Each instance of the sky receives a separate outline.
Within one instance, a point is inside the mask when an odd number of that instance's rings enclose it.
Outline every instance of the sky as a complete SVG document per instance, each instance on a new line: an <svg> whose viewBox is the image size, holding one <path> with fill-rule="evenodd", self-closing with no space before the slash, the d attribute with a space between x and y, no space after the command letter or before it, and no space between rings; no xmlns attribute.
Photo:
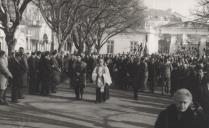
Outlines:
<svg viewBox="0 0 209 128"><path fill-rule="evenodd" d="M171 9L174 11L175 11L183 15L184 16L188 17L192 17L191 13L190 12L196 8L198 4L197 5L198 1L199 0L144 0L145 5L149 8L161 9L165 10L170 8Z"/></svg>

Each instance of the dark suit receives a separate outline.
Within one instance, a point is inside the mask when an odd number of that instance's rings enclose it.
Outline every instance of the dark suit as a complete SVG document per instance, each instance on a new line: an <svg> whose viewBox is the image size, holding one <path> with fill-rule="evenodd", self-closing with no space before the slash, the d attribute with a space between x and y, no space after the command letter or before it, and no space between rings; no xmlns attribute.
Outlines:
<svg viewBox="0 0 209 128"><path fill-rule="evenodd" d="M37 72L38 74L37 70L38 66L37 68L36 58L33 58L31 55L31 58L30 56L28 60L29 72L29 94L35 94L37 90L36 91L38 84L37 82L38 78L37 80L38 75Z"/></svg>
<svg viewBox="0 0 209 128"><path fill-rule="evenodd" d="M26 73L27 73L27 69L26 68L22 63L23 62L18 62L14 59L16 58L10 58L9 63L9 68L13 76L13 78L11 82L12 86L12 101L17 101L19 97L20 98L21 98L23 91L22 93L23 86L25 81L22 81L25 79L23 79Z"/></svg>
<svg viewBox="0 0 209 128"><path fill-rule="evenodd" d="M19 98L23 98L23 89L24 87L28 87L28 73L29 65L28 67L27 57L24 53L21 57L21 59L19 63L20 63L22 67L24 72L21 76L20 79L21 77L21 86L19 90Z"/></svg>
<svg viewBox="0 0 209 128"><path fill-rule="evenodd" d="M141 90L147 89L148 72L148 67L146 62L142 62L138 65L137 66L137 70L136 68L137 72L136 70L136 75L134 79L134 98L137 99L138 97L138 90L141 89L143 89Z"/></svg>
<svg viewBox="0 0 209 128"><path fill-rule="evenodd" d="M84 62L75 62L73 66L72 73L73 71L72 76L72 82L75 92L75 93L77 99L82 99L83 93L83 89L85 88L86 84L86 63Z"/></svg>
<svg viewBox="0 0 209 128"><path fill-rule="evenodd" d="M35 91L38 92L36 93L40 92L41 79L40 70L40 58L38 57L35 58L36 66L37 70L36 68L37 74L37 78Z"/></svg>
<svg viewBox="0 0 209 128"><path fill-rule="evenodd" d="M51 69L52 71L51 66L50 60L46 59L45 57L41 57L40 62L40 70L41 86L41 94L44 95L49 95L50 93L50 86L51 74Z"/></svg>
<svg viewBox="0 0 209 128"><path fill-rule="evenodd" d="M208 124L206 119L202 112L197 110L194 110L189 107L185 112L180 112L177 110L175 105L174 104L170 106L166 109L167 110L162 111L159 115L154 128L208 128Z"/></svg>
<svg viewBox="0 0 209 128"><path fill-rule="evenodd" d="M152 93L154 92L154 88L156 84L156 63L153 62L152 64L151 61L148 65L149 76L148 80L149 78L149 86Z"/></svg>
<svg viewBox="0 0 209 128"><path fill-rule="evenodd" d="M59 85L60 80L61 70L59 66L58 60L54 57L52 57L50 61L52 66L52 68L51 72L52 70L51 74L52 72L51 78L52 76L51 83L51 90L52 92L56 92L56 87L58 83Z"/></svg>

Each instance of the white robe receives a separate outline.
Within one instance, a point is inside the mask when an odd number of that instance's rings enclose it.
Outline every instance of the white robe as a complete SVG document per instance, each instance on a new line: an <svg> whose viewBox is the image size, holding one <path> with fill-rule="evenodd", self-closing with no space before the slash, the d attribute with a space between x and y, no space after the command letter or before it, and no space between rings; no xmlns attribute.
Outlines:
<svg viewBox="0 0 209 128"><path fill-rule="evenodd" d="M93 71L92 76L92 78L93 82L97 85L95 86L101 89L101 92L104 92L104 88L107 84L109 87L112 83L111 77L109 71L108 67L106 66L96 66Z"/></svg>

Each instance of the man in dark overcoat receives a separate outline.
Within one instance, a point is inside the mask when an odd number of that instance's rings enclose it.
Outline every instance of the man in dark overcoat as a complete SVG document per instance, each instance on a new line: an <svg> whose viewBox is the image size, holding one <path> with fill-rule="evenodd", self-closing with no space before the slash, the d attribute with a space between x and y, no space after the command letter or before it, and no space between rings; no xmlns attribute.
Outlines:
<svg viewBox="0 0 209 128"><path fill-rule="evenodd" d="M145 58L142 57L140 61L140 63L138 63L136 71L136 75L134 79L134 99L137 100L138 98L138 90L141 89L141 91L145 91L143 90L147 89L148 72L148 67L146 61L145 63Z"/></svg>
<svg viewBox="0 0 209 128"><path fill-rule="evenodd" d="M50 61L49 53L48 51L44 53L43 53L40 60L40 64L39 68L41 81L41 95L47 96L50 95L50 87L51 81L50 83L51 77L51 73L52 69Z"/></svg>
<svg viewBox="0 0 209 128"><path fill-rule="evenodd" d="M23 74L21 74L20 79L21 85L18 93L18 97L19 99L23 99L24 98L23 93L23 91L24 87L28 87L28 69L29 69L27 60L27 56L24 52L24 48L22 47L19 48L19 53L21 58L19 62L19 64L22 66L22 70Z"/></svg>
<svg viewBox="0 0 209 128"><path fill-rule="evenodd" d="M72 75L72 83L75 91L76 99L78 100L82 100L83 98L84 89L86 85L86 63L81 60L82 59L81 56L77 56L77 61L73 64Z"/></svg>
<svg viewBox="0 0 209 128"><path fill-rule="evenodd" d="M30 57L28 59L29 73L29 94L35 94L36 92L37 81L36 83L38 75L37 73L37 69L36 56L34 52L32 52Z"/></svg>
<svg viewBox="0 0 209 128"><path fill-rule="evenodd" d="M14 103L18 102L20 89L24 88L21 86L23 86L22 83L22 77L25 73L26 71L25 67L21 62L21 57L20 53L15 53L15 57L11 57L9 60L9 69L11 72L13 76L13 79L11 81L11 86L12 84L11 91L11 96L12 102L16 102Z"/></svg>
<svg viewBox="0 0 209 128"><path fill-rule="evenodd" d="M52 56L50 61L51 63L52 69L52 73L51 77L52 75L51 84L51 91L52 93L56 93L56 87L59 83L60 81L61 72L61 68L60 68L56 55L57 57L57 51L56 50L52 52Z"/></svg>
<svg viewBox="0 0 209 128"><path fill-rule="evenodd" d="M154 89L156 84L156 71L157 73L156 69L157 71L156 66L155 59L153 58L151 58L150 62L148 64L148 68L149 76L148 81L149 79L149 88L152 93L154 93Z"/></svg>
<svg viewBox="0 0 209 128"><path fill-rule="evenodd" d="M35 83L36 83L35 90L36 93L40 93L41 77L40 72L40 62L41 54L43 54L39 51L36 52L35 60L36 64L34 65L36 65L37 79Z"/></svg>

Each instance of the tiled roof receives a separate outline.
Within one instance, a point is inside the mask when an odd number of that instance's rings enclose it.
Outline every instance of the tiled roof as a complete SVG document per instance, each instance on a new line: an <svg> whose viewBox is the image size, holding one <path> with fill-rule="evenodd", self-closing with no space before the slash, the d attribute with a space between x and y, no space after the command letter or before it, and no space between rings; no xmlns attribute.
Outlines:
<svg viewBox="0 0 209 128"><path fill-rule="evenodd" d="M197 22L193 21L184 21L186 22L181 22L168 24L160 26L158 27L180 27L195 28L195 27L198 28L205 28L209 27L209 25L207 24Z"/></svg>

